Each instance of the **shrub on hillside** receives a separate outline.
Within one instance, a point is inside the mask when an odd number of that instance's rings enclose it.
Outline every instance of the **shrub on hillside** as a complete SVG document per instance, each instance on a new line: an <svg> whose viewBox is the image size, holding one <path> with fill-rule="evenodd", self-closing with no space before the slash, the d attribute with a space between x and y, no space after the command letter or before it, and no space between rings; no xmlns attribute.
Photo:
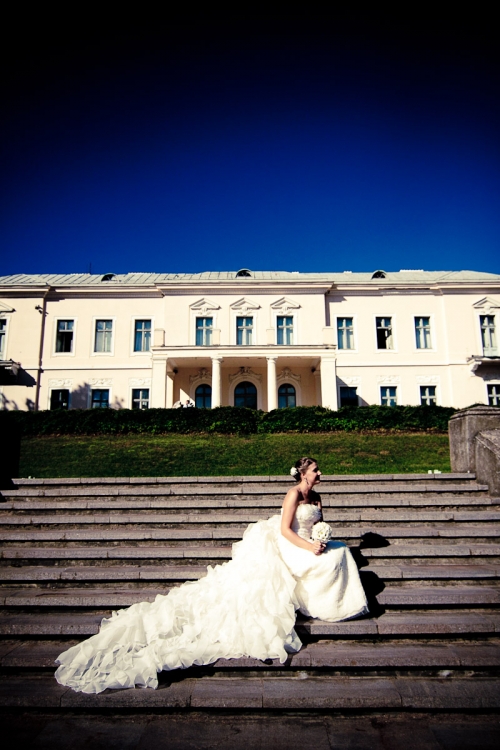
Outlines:
<svg viewBox="0 0 500 750"><path fill-rule="evenodd" d="M200 409L192 408L139 410L119 409L58 410L33 412L15 411L0 411L0 430L8 431L10 425L16 425L24 436L51 435L73 435L134 434L147 433L151 434L180 433L184 434L214 432L224 434L251 434L257 432L258 412L244 408L221 407L214 409Z"/></svg>
<svg viewBox="0 0 500 750"><path fill-rule="evenodd" d="M383 429L390 430L446 431L449 419L456 410L452 408L436 406L389 406L344 407L334 411L318 406L274 410L268 413L240 407L220 407L213 409L202 409L192 408L133 410L124 409L62 410L31 412L16 411L0 413L0 429L7 432L11 424L25 436L56 435L141 434L192 433L244 434L298 432L302 433Z"/></svg>
<svg viewBox="0 0 500 750"><path fill-rule="evenodd" d="M348 406L335 411L320 407L300 407L277 410L267 413L262 413L258 427L259 432L275 433L284 432L319 432L384 429L401 430L424 430L447 431L449 419L456 410L452 408L436 406L402 406L390 407L373 405L364 407Z"/></svg>

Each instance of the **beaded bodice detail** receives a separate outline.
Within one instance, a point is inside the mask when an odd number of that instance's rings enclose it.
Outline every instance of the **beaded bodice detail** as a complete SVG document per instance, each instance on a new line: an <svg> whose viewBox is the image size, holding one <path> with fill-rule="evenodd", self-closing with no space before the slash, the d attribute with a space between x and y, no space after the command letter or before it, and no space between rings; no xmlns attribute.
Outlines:
<svg viewBox="0 0 500 750"><path fill-rule="evenodd" d="M321 510L316 505L304 503L298 505L291 527L300 537L306 540L310 540L313 525L320 520L321 514Z"/></svg>

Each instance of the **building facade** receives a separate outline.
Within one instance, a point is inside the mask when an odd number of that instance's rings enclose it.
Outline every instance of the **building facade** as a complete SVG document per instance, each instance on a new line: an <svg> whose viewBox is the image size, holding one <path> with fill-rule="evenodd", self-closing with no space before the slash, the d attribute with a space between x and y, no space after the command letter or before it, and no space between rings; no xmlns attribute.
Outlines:
<svg viewBox="0 0 500 750"><path fill-rule="evenodd" d="M475 403L500 404L500 360L497 337L500 318L500 275L475 272L376 271L369 273L341 273L259 272L243 269L236 272L212 272L197 274L14 275L0 278L0 401L3 409L103 408L167 408L192 400L197 406L242 405L266 410L297 405L321 405L334 409L346 404L434 404L462 407Z"/></svg>

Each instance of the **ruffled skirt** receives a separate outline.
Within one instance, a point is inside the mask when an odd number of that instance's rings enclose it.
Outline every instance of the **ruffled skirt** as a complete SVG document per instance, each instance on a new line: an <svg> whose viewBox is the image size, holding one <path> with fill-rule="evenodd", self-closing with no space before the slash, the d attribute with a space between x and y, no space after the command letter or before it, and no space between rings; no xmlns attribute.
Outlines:
<svg viewBox="0 0 500 750"><path fill-rule="evenodd" d="M58 656L57 681L79 692L98 693L108 688L158 687L157 672L209 664L221 658L253 657L261 660L272 659L286 660L288 652L298 651L302 645L295 632L295 610L299 609L305 614L333 621L348 618L366 611L366 602L355 563L345 545L330 542L326 551L317 557L287 541L280 534L280 516L275 516L266 521L260 521L248 527L241 542L234 544L232 561L208 569L206 577L173 589L166 596L158 595L153 603L143 602L113 613L111 618L103 620L99 633Z"/></svg>

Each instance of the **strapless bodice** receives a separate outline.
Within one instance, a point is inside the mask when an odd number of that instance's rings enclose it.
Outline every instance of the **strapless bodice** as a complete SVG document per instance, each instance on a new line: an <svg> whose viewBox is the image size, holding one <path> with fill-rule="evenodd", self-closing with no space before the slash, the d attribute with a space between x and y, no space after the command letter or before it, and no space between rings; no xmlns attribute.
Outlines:
<svg viewBox="0 0 500 750"><path fill-rule="evenodd" d="M299 504L295 513L291 528L295 532L302 538L306 540L310 540L313 525L320 520L321 515L321 511L316 505L303 503L305 504Z"/></svg>

